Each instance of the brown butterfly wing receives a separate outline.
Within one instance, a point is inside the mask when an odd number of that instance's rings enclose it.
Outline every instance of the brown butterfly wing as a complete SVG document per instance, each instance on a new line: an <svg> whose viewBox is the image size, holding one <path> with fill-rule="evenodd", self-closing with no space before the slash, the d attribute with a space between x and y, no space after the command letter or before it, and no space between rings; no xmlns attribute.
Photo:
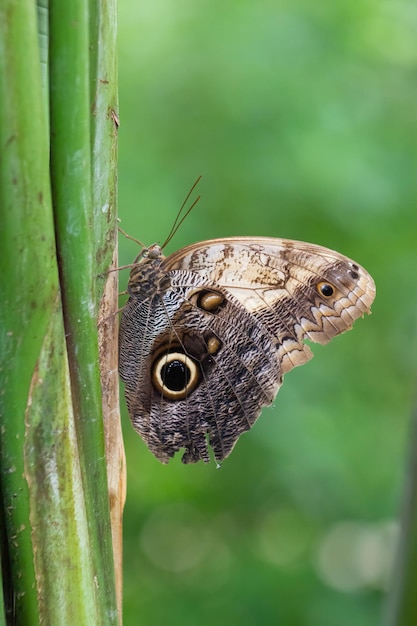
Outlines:
<svg viewBox="0 0 417 626"><path fill-rule="evenodd" d="M318 246L285 240L232 238L205 242L187 247L164 259L144 259L138 271L132 272L134 292L122 314L120 333L120 374L125 383L127 404L133 424L157 458L166 463L180 448L185 448L184 462L208 461L207 436L218 462L228 455L242 432L250 429L263 407L271 403L286 371L307 361L313 355L303 339L325 343L351 326L356 318L368 312L375 294L374 282L363 268L339 254Z"/></svg>
<svg viewBox="0 0 417 626"><path fill-rule="evenodd" d="M225 288L251 313L264 324L279 341L284 373L310 359L313 355L304 340L325 344L335 336L349 330L356 319L369 312L376 293L375 284L369 273L355 262L337 252L318 245L291 240L267 238L230 238L190 245L170 255L166 260L167 269L182 268L202 275ZM330 292L326 295L326 285L330 285Z"/></svg>

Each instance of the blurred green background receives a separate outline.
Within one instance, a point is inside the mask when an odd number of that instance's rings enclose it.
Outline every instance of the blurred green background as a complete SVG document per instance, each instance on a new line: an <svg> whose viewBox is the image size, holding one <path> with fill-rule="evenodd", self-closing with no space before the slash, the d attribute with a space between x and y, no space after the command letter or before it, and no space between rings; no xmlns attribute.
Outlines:
<svg viewBox="0 0 417 626"><path fill-rule="evenodd" d="M405 469L410 413L416 381L416 258L417 226L415 156L416 148L416 44L417 8L414 1L251 0L211 1L120 0L120 90L120 214L123 229L148 244L164 240L182 202L198 174L204 176L197 190L203 197L169 245L167 253L197 240L234 235L264 235L312 241L341 251L364 265L376 279L377 293L372 316L357 322L354 329L325 347L314 346L315 360L289 373L273 407L266 409L252 431L244 435L220 470L211 465L182 466L179 456L166 467L155 460L131 427L122 401L128 468L128 495L125 516L125 626L143 624L171 626L282 625L289 626L370 626L381 619L395 540ZM130 263L137 252L135 244L120 237L120 264ZM122 289L128 278L121 274Z"/></svg>

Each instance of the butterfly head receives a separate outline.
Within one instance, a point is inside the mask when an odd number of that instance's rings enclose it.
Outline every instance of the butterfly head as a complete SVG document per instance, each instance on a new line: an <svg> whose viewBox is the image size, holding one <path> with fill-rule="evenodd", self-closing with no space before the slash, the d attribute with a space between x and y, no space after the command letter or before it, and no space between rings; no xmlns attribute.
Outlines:
<svg viewBox="0 0 417 626"><path fill-rule="evenodd" d="M133 262L132 267L136 265L141 263L146 260L153 260L162 258L162 248L157 242L148 247L143 246L140 252L135 258Z"/></svg>

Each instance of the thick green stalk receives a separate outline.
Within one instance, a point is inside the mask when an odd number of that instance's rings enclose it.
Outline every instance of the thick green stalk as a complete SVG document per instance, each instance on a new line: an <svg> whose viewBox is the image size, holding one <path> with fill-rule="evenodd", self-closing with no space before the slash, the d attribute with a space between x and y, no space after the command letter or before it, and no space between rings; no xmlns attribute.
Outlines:
<svg viewBox="0 0 417 626"><path fill-rule="evenodd" d="M54 208L51 201L49 164L50 158L44 84L42 80L35 5L29 0L4 0L0 5L0 236L0 419L2 524L7 549L1 554L9 623L27 626L38 624L117 624L103 435L101 396L99 387L97 333L97 248L100 252L100 268L111 262L111 237L102 225L104 244L95 240L91 208L92 188L91 153L89 59L90 42L87 4L82 2L52 6L51 32L54 36L51 51L54 92L51 98L52 117ZM115 209L110 217L101 215L112 233ZM59 238L59 266L55 241L55 219ZM69 55L61 54L68 45Z"/></svg>
<svg viewBox="0 0 417 626"><path fill-rule="evenodd" d="M41 623L51 624L90 623L93 616L100 616L100 610L92 583L95 573L81 475L71 398L65 339L63 332L61 304L58 299L55 310L50 311L50 321L45 336L46 340L40 354L32 379L30 398L26 412L25 457L25 469L30 495L30 517L40 618ZM100 623L96 617L93 623Z"/></svg>
<svg viewBox="0 0 417 626"><path fill-rule="evenodd" d="M90 42L101 42L90 46L91 149L92 161L92 211L97 270L106 273L112 260L113 267L117 267L117 231L116 227L117 173L118 100L117 83L117 11L116 0L102 0L90 3ZM97 281L97 297L100 301L99 316L99 349L107 466L107 473L109 496L117 597L120 622L122 614L122 517L125 495L125 459L119 412L119 395L117 339L118 321L116 312L118 287L117 272L106 274L105 289L102 293L103 280Z"/></svg>
<svg viewBox="0 0 417 626"><path fill-rule="evenodd" d="M38 624L38 608L32 548L29 497L23 446L26 431L25 416L31 401L32 379L38 363L39 356L46 341L47 329L59 295L49 183L49 151L41 86L35 5L28 0L20 2L3 1L0 8L0 151L2 155L0 166L0 204L1 212L0 247L0 291L1 295L0 330L1 385L0 394L1 446L1 473L4 522L9 551L8 556L11 579L4 581L10 585L9 601L16 600L17 623Z"/></svg>
<svg viewBox="0 0 417 626"><path fill-rule="evenodd" d="M90 64L90 46L96 46L98 41L90 41L90 14L88 4L83 0L63 4L54 0L50 5L50 63L51 175L54 211L56 223L57 243L72 392L84 490L98 600L103 620L116 620L113 560L108 500L102 498L107 491L106 461L104 445L97 331L97 315L96 283L98 276L97 258L100 254L96 244L93 214L93 161L91 152L92 136L92 104L90 100L91 79Z"/></svg>

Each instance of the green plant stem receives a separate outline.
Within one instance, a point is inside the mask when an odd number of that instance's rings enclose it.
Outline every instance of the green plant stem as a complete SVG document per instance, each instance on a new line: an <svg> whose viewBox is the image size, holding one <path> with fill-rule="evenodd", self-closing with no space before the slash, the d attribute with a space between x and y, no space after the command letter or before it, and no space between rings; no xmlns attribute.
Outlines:
<svg viewBox="0 0 417 626"><path fill-rule="evenodd" d="M20 2L2 2L0 9L0 149L2 156L0 167L0 196L1 218L0 238L1 346L0 350L1 368L0 412L1 422L1 475L5 533L8 541L10 572L11 579L6 581L16 599L16 621L28 625L38 623L38 609L32 548L28 487L22 446L25 436L25 415L30 399L30 388L49 322L49 315L58 297L58 278L55 262L55 247L49 185L49 154L43 96L40 87L41 83L35 5L28 0Z"/></svg>
<svg viewBox="0 0 417 626"><path fill-rule="evenodd" d="M103 493L107 493L107 484L98 357L96 284L97 274L97 258L92 215L92 184L93 176L91 152L91 108L90 95L91 83L89 59L90 49L90 33L88 4L81 0L63 4L54 0L50 5L50 48L51 176L62 293L73 402L87 514L97 590L103 619L115 620L114 575L108 501L103 501Z"/></svg>
<svg viewBox="0 0 417 626"><path fill-rule="evenodd" d="M118 329L117 303L118 281L117 272L107 273L110 264L117 267L117 236L116 219L117 197L117 146L118 126L117 55L117 9L116 0L90 1L90 41L100 44L90 46L91 151L92 173L92 214L97 270L105 276L104 287L102 278L96 281L96 299L100 302L98 327L101 383L102 392L109 496L116 589L120 624L122 621L122 515L125 497L125 456L120 422L117 339Z"/></svg>
<svg viewBox="0 0 417 626"><path fill-rule="evenodd" d="M50 159L44 82L41 75L36 8L30 0L4 0L0 6L0 247L0 420L2 523L6 547L1 559L8 606L3 616L10 623L27 626L42 624L116 624L117 620L103 434L96 323L98 297L95 236L91 224L91 116L89 70L90 41L87 3L83 2L51 4L51 88L53 185L54 209L51 202ZM107 246L101 246L101 265L111 262L111 236L107 233ZM56 250L55 227L58 233L59 273Z"/></svg>

